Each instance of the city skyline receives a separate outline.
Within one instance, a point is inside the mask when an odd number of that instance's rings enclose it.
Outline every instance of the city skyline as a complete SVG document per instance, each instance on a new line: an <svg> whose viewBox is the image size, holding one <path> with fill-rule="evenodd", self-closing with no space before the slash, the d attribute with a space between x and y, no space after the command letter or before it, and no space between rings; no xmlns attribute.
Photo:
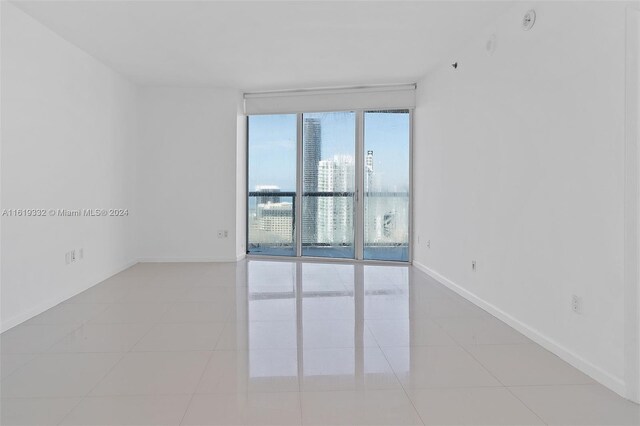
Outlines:
<svg viewBox="0 0 640 426"><path fill-rule="evenodd" d="M297 122L295 114L249 116L249 164L248 187L252 189L261 184L277 185L285 192L296 190L296 158ZM367 113L364 125L365 143L365 150L373 150L376 154L376 171L380 181L386 182L388 190L408 190L409 138L409 114L383 114ZM355 114L351 112L340 112L336 113L312 113L302 115L305 119L312 118L320 121L322 128L322 149L320 155L321 159L328 159L337 154L350 154L355 156Z"/></svg>
<svg viewBox="0 0 640 426"><path fill-rule="evenodd" d="M312 117L303 117L303 194L318 191L320 169L319 165L322 157L322 124L320 119ZM303 197L302 224L303 230L302 235L303 243L311 243L315 242L317 238L318 218L318 210L319 200L315 197Z"/></svg>
<svg viewBox="0 0 640 426"><path fill-rule="evenodd" d="M355 139L355 113L324 113L319 114L304 114L302 134L302 213L301 217L303 254L313 247L341 248L338 257L352 257L355 237L355 178L356 174L355 143L343 143ZM365 247L399 247L404 254L408 237L408 114L365 114L365 155L363 159L364 193L364 233ZM250 174L249 184L254 190L249 202L250 249L263 245L289 250L285 254L293 255L295 212L295 166L286 168L269 168L269 157L258 149L259 161L250 155ZM276 125L268 127L268 138L258 139L257 147L271 139L281 152L280 161L295 161L295 140L289 116L275 116ZM255 146L251 137L265 127L250 128L250 154ZM374 137L385 123L388 128L378 138ZM278 176L285 178L285 187L278 185ZM396 130L392 138L382 139L391 130ZM404 156L404 167L390 167L401 162ZM388 115L392 116L392 120L375 120ZM333 193L329 196L313 195L324 193ZM407 131L396 132L405 126ZM379 159L377 151L383 152ZM388 127L390 121L396 123ZM391 173L395 179L388 178ZM277 193L287 194L281 197Z"/></svg>

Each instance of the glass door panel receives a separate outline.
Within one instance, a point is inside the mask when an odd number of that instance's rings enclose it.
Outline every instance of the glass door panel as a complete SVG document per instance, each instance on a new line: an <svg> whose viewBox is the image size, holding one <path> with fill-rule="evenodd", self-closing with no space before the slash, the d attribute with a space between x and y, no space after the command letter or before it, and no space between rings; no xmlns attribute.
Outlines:
<svg viewBox="0 0 640 426"><path fill-rule="evenodd" d="M248 238L247 253L252 254L296 256L295 231L295 205L297 150L297 114L286 115L259 115L249 116L248 141L248 225Z"/></svg>
<svg viewBox="0 0 640 426"><path fill-rule="evenodd" d="M368 111L364 113L364 249L363 259L409 261L409 198L410 176L409 160L410 144L410 115L408 110L393 110L389 111Z"/></svg>
<svg viewBox="0 0 640 426"><path fill-rule="evenodd" d="M355 155L356 117L354 112L304 113L302 119L303 126L302 187L302 256L345 258L354 258L355 254L354 244L355 214Z"/></svg>

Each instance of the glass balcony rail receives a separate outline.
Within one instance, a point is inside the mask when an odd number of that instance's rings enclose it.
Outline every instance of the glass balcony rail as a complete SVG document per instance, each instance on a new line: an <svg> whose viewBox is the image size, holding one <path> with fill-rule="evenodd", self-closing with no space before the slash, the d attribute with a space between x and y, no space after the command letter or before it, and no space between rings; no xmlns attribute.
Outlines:
<svg viewBox="0 0 640 426"><path fill-rule="evenodd" d="M278 192L254 191L249 193L248 202L248 245L247 250L249 254L257 254L281 256L296 256L295 231L295 192Z"/></svg>
<svg viewBox="0 0 640 426"><path fill-rule="evenodd" d="M276 192L252 191L248 194L249 204L249 226L248 253L255 254L289 256L296 256L295 231L296 192ZM363 194L369 217L365 217L364 249L366 257L400 261L408 259L408 234L407 230L409 193L405 191L370 191ZM352 239L354 219L345 217L352 214L355 191L317 192L303 192L303 199L325 200L317 205L316 227L316 237L311 241L302 240L302 246L308 255L316 253L322 255L330 250L335 257L343 253L347 258L353 249ZM342 205L329 201L346 198L349 202Z"/></svg>

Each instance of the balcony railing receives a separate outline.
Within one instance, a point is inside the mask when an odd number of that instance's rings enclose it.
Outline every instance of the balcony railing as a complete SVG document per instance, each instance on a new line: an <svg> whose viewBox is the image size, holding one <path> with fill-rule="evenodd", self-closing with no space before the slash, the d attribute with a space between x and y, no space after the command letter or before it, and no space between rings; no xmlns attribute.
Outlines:
<svg viewBox="0 0 640 426"><path fill-rule="evenodd" d="M249 191L248 196L249 203L248 244L248 252L257 254L288 255L295 256L296 226L296 192L281 192ZM408 236L384 238L380 241L369 241L365 234L365 256L368 249L373 250L403 250L403 255L393 255L399 260L403 260L408 249ZM336 248L353 246L353 242L341 242L313 241L318 239L318 235L308 235L303 232L302 248ZM355 191L309 191L303 193L303 199L314 198L355 198ZM394 198L406 198L408 202L409 193L405 191L366 191L364 195L364 201ZM373 218L365 218L365 222L373 224ZM258 203L260 199L269 200L263 204ZM290 204L290 208L281 205L277 203ZM316 217L321 217L320 211L316 211ZM408 212L406 212L407 219L408 223Z"/></svg>

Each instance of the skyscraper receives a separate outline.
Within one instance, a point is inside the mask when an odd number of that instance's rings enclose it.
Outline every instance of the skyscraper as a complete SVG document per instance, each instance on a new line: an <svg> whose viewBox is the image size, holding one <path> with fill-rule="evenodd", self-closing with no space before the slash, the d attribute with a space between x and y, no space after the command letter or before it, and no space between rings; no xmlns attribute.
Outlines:
<svg viewBox="0 0 640 426"><path fill-rule="evenodd" d="M374 173L374 163L373 150L368 150L365 159L365 179L364 192L365 214L364 229L365 243L370 243L375 241L377 206L377 198L371 196L370 192L374 191L373 185Z"/></svg>
<svg viewBox="0 0 640 426"><path fill-rule="evenodd" d="M372 189L372 180L374 171L373 150L369 150L367 151L366 160L366 182L365 191L371 191Z"/></svg>
<svg viewBox="0 0 640 426"><path fill-rule="evenodd" d="M353 197L322 197L318 203L318 215L317 222L318 242L328 244L351 244L353 240ZM319 176L318 183L319 191L328 192L353 192L354 172L354 158L349 155L336 155L332 159L319 161Z"/></svg>
<svg viewBox="0 0 640 426"><path fill-rule="evenodd" d="M292 208L293 206L291 202L269 202L265 204L257 204L256 221L254 232L255 236L255 241L260 243L284 245L292 245L294 241L293 230L293 213Z"/></svg>
<svg viewBox="0 0 640 426"><path fill-rule="evenodd" d="M320 120L316 118L304 118L303 133L304 145L303 152L303 193L318 191L318 165L321 159L321 147L322 137ZM317 234L318 197L313 196L303 197L303 215L302 219L303 233L303 243L312 243L316 242Z"/></svg>
<svg viewBox="0 0 640 426"><path fill-rule="evenodd" d="M263 192L267 195L257 197L257 204L277 203L280 202L280 197L276 194L280 192L280 187L273 185L256 185L255 190L257 192Z"/></svg>

